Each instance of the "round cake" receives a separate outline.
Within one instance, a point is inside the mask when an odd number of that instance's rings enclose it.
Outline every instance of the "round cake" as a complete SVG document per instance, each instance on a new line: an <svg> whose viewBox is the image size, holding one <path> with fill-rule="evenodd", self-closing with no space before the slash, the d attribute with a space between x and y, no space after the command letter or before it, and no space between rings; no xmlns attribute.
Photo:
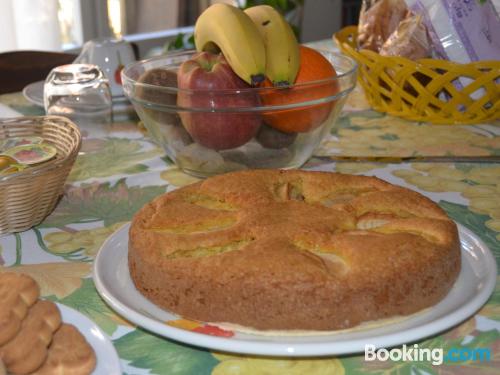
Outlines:
<svg viewBox="0 0 500 375"><path fill-rule="evenodd" d="M457 226L437 205L423 195L376 178L323 172L260 170L237 172L213 177L162 195L145 206L135 215L130 229L129 260L130 274L138 290L156 304L184 318L208 322L226 322L262 330L334 330L352 327L364 322L413 313L437 303L448 293L459 273L461 260Z"/></svg>

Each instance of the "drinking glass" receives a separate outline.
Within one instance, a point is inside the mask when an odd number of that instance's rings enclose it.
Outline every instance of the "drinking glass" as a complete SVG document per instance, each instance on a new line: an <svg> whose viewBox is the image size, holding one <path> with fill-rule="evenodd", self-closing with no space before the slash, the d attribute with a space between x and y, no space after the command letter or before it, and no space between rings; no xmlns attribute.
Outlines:
<svg viewBox="0 0 500 375"><path fill-rule="evenodd" d="M47 114L64 116L70 119L83 129L88 128L92 128L110 124L112 120L112 99L109 86L108 81L97 65L91 64L69 64L56 67L48 74L44 87L44 104Z"/></svg>

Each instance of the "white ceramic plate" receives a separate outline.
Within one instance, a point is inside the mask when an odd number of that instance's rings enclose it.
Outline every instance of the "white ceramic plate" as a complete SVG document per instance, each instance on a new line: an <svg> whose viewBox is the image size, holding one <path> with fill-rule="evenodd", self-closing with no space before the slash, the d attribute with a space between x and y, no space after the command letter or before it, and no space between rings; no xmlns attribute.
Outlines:
<svg viewBox="0 0 500 375"><path fill-rule="evenodd" d="M44 87L44 81L38 81L27 85L23 90L22 92L25 98L31 103L41 107L44 107L44 97L43 99L44 91L43 93Z"/></svg>
<svg viewBox="0 0 500 375"><path fill-rule="evenodd" d="M94 349L96 356L96 367L92 373L92 375L98 375L102 374L113 375L121 375L122 372L118 355L113 345L106 334L93 322L88 318L79 312L69 307L59 303L57 304L61 313L63 322L74 325L85 337L88 342Z"/></svg>
<svg viewBox="0 0 500 375"><path fill-rule="evenodd" d="M27 85L22 91L23 95L28 101L37 106L44 107L44 81L38 81ZM133 108L127 97L124 96L112 97L113 113L116 114L133 112Z"/></svg>
<svg viewBox="0 0 500 375"><path fill-rule="evenodd" d="M389 347L411 342L436 334L461 322L475 313L487 300L494 290L497 272L495 260L486 245L466 228L459 226L459 231L462 248L462 268L458 279L449 294L439 303L431 308L402 320L372 328L328 334L295 337L254 335L235 331L235 336L228 338L211 336L166 325L167 321L179 319L179 317L160 308L145 298L135 287L130 277L128 266L128 231L131 224L126 224L103 244L94 262L94 281L98 291L112 308L127 319L154 333L189 344L224 351L249 354L285 356L312 356L335 355L363 352L365 344L372 344L378 347Z"/></svg>

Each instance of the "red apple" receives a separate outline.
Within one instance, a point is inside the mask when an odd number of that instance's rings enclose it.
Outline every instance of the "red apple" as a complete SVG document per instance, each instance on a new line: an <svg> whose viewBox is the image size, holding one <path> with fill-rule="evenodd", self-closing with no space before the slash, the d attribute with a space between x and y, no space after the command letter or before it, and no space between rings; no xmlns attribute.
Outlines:
<svg viewBox="0 0 500 375"><path fill-rule="evenodd" d="M222 54L214 54L207 52L201 52L192 56L190 60L183 62L179 68L178 75L178 86L180 90L177 97L178 106L189 110L179 112L183 124L187 131L196 142L206 147L216 150L236 148L246 143L255 136L261 124L261 118L259 114L250 112L209 112L212 110L260 106L259 96L251 90L236 93L235 90L250 89L250 86L236 75ZM189 112L190 108L205 109L201 112ZM219 90L231 90L224 92Z"/></svg>

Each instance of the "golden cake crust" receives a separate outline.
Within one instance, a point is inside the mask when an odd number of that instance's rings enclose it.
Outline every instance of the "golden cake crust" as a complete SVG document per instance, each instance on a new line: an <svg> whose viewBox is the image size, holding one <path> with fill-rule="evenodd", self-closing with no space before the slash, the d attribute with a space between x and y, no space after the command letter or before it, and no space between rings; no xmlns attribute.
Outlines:
<svg viewBox="0 0 500 375"><path fill-rule="evenodd" d="M229 322L264 330L330 330L348 328L365 321L413 313L436 303L447 294L457 277L460 269L460 249L456 225L435 203L418 193L388 183L376 178L323 172L260 170L237 172L217 176L163 195L146 205L135 215L130 229L129 252L130 274L138 290L156 304L185 318L211 322Z"/></svg>

